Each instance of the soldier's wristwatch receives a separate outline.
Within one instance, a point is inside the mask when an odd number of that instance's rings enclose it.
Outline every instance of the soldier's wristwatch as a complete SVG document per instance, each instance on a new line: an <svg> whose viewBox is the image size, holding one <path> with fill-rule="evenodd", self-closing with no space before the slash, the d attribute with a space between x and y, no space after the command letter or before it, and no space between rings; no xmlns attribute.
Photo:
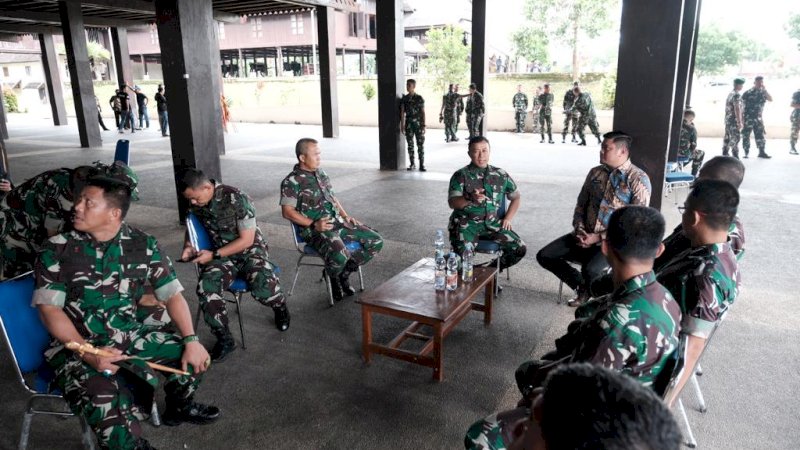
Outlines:
<svg viewBox="0 0 800 450"><path fill-rule="evenodd" d="M214 250L213 255L214 258L217 259L221 259L222 257L222 256L219 251L220 250Z"/></svg>

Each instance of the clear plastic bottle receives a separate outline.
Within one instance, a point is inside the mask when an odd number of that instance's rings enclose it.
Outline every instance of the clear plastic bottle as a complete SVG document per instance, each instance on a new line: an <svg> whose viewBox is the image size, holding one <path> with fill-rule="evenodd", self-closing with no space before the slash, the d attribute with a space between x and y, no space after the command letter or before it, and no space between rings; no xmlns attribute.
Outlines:
<svg viewBox="0 0 800 450"><path fill-rule="evenodd" d="M435 290L440 291L444 291L446 288L446 261L443 252L437 251L435 259L434 286Z"/></svg>
<svg viewBox="0 0 800 450"><path fill-rule="evenodd" d="M444 247L445 243L443 230L437 228L434 241L435 253L436 256L440 255L444 256Z"/></svg>
<svg viewBox="0 0 800 450"><path fill-rule="evenodd" d="M462 255L462 281L468 283L473 280L473 267L474 255L471 243L466 243L464 251Z"/></svg>
<svg viewBox="0 0 800 450"><path fill-rule="evenodd" d="M451 251L448 258L447 262L446 271L446 287L448 291L452 291L456 290L458 283L458 261L456 253Z"/></svg>

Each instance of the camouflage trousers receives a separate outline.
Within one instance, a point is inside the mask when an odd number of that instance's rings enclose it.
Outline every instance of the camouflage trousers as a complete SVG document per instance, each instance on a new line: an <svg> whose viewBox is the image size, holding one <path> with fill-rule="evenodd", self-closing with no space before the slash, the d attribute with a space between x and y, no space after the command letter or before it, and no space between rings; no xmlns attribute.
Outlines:
<svg viewBox="0 0 800 450"><path fill-rule="evenodd" d="M475 114L467 113L466 118L466 122L469 133L470 138L478 136L482 136L482 132L483 114Z"/></svg>
<svg viewBox="0 0 800 450"><path fill-rule="evenodd" d="M796 144L798 140L798 135L800 135L800 109L794 109L790 117L791 124L790 141L790 145L791 149L796 149Z"/></svg>
<svg viewBox="0 0 800 450"><path fill-rule="evenodd" d="M539 117L540 134L543 140L546 133L552 141L552 118L550 114L541 114L540 112Z"/></svg>
<svg viewBox="0 0 800 450"><path fill-rule="evenodd" d="M34 226L27 221L25 215L13 210L0 210L0 279L12 278L32 270L38 248L32 244L31 239L24 233Z"/></svg>
<svg viewBox="0 0 800 450"><path fill-rule="evenodd" d="M320 233L307 228L303 229L301 233L304 241L320 254L325 263L325 269L330 276L338 276L344 269L349 259L360 266L364 265L380 252L383 246L383 239L377 232L363 225L358 225L351 229L337 224L338 228ZM352 252L346 248L345 242L358 242L362 245L360 250Z"/></svg>
<svg viewBox="0 0 800 450"><path fill-rule="evenodd" d="M228 327L228 319L224 292L229 288L236 278L241 278L246 281L250 292L254 299L265 306L277 307L285 304L285 297L282 291L278 278L275 274L273 265L268 260L266 254L254 253L248 253L231 258L214 259L207 264L201 265L197 289L198 300L206 322L213 332Z"/></svg>
<svg viewBox="0 0 800 450"><path fill-rule="evenodd" d="M577 132L580 140L585 143L585 135L584 131L586 126L588 126L592 134L595 135L599 140L600 136L598 123L595 114L581 114L578 120Z"/></svg>
<svg viewBox="0 0 800 450"><path fill-rule="evenodd" d="M569 132L571 122L571 126L571 134L573 139L574 139L577 131L579 118L577 112L569 112L565 114L562 131L562 137L564 140Z"/></svg>
<svg viewBox="0 0 800 450"><path fill-rule="evenodd" d="M535 133L539 133L541 129L541 127L539 123L539 114L538 110L534 110L532 113L532 131L535 135Z"/></svg>
<svg viewBox="0 0 800 450"><path fill-rule="evenodd" d="M502 251L502 256L500 262L502 268L508 268L518 263L525 255L527 251L526 245L517 233L511 230L502 230L499 222L490 228L486 226L485 222L471 222L464 225L451 224L448 231L452 247L457 254L462 255L467 242L473 243L473 249L479 240L490 240L499 244Z"/></svg>
<svg viewBox="0 0 800 450"><path fill-rule="evenodd" d="M444 114L444 118L443 120L445 133L446 137L446 141L453 141L457 139L456 133L457 131L457 124L456 117L452 114Z"/></svg>
<svg viewBox="0 0 800 450"><path fill-rule="evenodd" d="M759 151L759 155L765 153L765 130L762 118L760 117L753 117L751 118L745 118L744 122L744 126L742 130L742 146L746 157L749 153L750 147L750 135L753 133L756 146Z"/></svg>
<svg viewBox="0 0 800 450"><path fill-rule="evenodd" d="M405 135L407 143L407 148L410 164L414 165L414 139L416 139L417 149L420 165L424 165L424 149L425 135L421 124L411 121L413 122L406 122L405 127Z"/></svg>
<svg viewBox="0 0 800 450"><path fill-rule="evenodd" d="M154 331L172 332L174 328L174 325L165 307L161 305L146 305L138 304L136 312L136 319L148 329Z"/></svg>
<svg viewBox="0 0 800 450"><path fill-rule="evenodd" d="M735 122L726 122L725 127L725 132L722 151L724 156L728 156L730 152L734 158L739 158L739 147L738 147L741 136L738 126Z"/></svg>
<svg viewBox="0 0 800 450"><path fill-rule="evenodd" d="M529 407L519 407L514 409L492 415L476 422L470 426L465 436L464 443L465 449L470 450L504 450L508 448L514 440L518 438L522 434L520 425L526 421L530 420L531 413Z"/></svg>
<svg viewBox="0 0 800 450"><path fill-rule="evenodd" d="M680 157L686 158L692 163L691 170L692 175L696 176L701 166L704 159L705 153L704 151L699 149L689 150L680 150L680 148L678 152Z"/></svg>
<svg viewBox="0 0 800 450"><path fill-rule="evenodd" d="M520 132L524 132L525 125L525 121L527 116L527 111L523 110L519 111L516 111L515 113L516 131L522 133Z"/></svg>
<svg viewBox="0 0 800 450"><path fill-rule="evenodd" d="M115 375L106 377L84 362L75 354L65 349L52 357L49 362L55 372L54 385L62 392L73 413L83 416L95 433L101 448L128 450L134 448L136 439L142 435L138 416L140 412L134 395L129 386L132 377L139 379L142 375L121 370ZM123 349L126 354L139 357L145 360L173 367L179 368L183 350L183 344L177 335L158 332L143 331L134 333L127 348ZM164 388L168 402L182 403L190 400L199 385L201 376L168 374ZM157 380L151 370L142 369L148 378L143 380L152 387L157 386ZM153 397L141 400L148 404Z"/></svg>

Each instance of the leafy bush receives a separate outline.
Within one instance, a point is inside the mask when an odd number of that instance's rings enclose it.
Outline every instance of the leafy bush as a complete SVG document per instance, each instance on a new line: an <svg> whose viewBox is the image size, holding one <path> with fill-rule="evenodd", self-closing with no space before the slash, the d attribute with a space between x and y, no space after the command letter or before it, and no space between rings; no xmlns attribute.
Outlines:
<svg viewBox="0 0 800 450"><path fill-rule="evenodd" d="M363 93L367 101L369 101L376 96L376 91L372 83L368 82L364 82L362 86L363 90Z"/></svg>
<svg viewBox="0 0 800 450"><path fill-rule="evenodd" d="M616 72L608 74L603 80L602 85L602 91L600 101L600 109L611 109L614 107L616 90Z"/></svg>
<svg viewBox="0 0 800 450"><path fill-rule="evenodd" d="M4 102L4 106L7 112L20 112L17 97L13 91L9 90L3 90Z"/></svg>

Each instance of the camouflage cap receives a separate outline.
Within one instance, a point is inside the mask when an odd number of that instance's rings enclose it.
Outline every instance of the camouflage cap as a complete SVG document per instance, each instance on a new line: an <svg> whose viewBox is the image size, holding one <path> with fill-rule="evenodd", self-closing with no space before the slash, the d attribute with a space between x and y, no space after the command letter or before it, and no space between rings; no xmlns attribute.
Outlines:
<svg viewBox="0 0 800 450"><path fill-rule="evenodd" d="M734 85L741 85L745 84L745 79L740 77L734 79Z"/></svg>
<svg viewBox="0 0 800 450"><path fill-rule="evenodd" d="M138 184L138 177L132 169L124 163L118 161L108 167L102 164L97 164L98 171L89 178L92 180L99 180L108 181L117 184L123 185L129 189L132 201L136 201L139 199L137 186Z"/></svg>

